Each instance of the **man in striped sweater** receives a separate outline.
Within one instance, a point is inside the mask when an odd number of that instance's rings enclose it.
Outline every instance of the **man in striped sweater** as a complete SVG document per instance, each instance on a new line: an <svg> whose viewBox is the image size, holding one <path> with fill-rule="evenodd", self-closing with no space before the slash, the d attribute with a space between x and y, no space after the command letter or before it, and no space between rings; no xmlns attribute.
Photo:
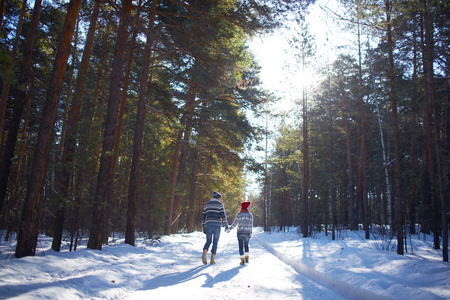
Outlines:
<svg viewBox="0 0 450 300"><path fill-rule="evenodd" d="M210 264L215 264L215 258L222 225L225 226L225 229L228 229L228 224L223 203L219 200L222 198L222 195L214 190L212 199L204 205L202 216L202 221L203 231L206 235L206 242L203 248L202 262L206 265L207 264L207 260L206 256L210 245L212 244Z"/></svg>

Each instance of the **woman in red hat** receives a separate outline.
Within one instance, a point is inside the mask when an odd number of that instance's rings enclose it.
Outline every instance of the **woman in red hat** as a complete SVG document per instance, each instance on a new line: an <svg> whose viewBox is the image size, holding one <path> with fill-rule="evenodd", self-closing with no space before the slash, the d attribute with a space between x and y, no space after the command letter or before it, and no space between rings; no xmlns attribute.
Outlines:
<svg viewBox="0 0 450 300"><path fill-rule="evenodd" d="M244 265L249 262L249 248L248 244L252 234L253 224L253 217L249 210L250 202L241 202L241 211L237 214L235 219L233 223L229 228L225 230L228 233L235 227L237 226L237 235L239 246L240 261L240 265Z"/></svg>

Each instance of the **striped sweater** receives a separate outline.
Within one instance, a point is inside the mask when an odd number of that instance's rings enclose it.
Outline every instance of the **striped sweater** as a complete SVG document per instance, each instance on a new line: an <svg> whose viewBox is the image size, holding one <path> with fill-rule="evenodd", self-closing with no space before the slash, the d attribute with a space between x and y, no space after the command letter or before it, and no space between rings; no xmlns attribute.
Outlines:
<svg viewBox="0 0 450 300"><path fill-rule="evenodd" d="M222 225L228 228L228 224L223 203L218 200L219 199L212 198L211 200L204 205L202 216L202 225L204 226L209 223L217 223Z"/></svg>
<svg viewBox="0 0 450 300"><path fill-rule="evenodd" d="M237 226L237 233L252 233L253 223L253 217L251 213L249 212L240 212L238 213L237 213L236 217L233 223L229 229L230 230Z"/></svg>

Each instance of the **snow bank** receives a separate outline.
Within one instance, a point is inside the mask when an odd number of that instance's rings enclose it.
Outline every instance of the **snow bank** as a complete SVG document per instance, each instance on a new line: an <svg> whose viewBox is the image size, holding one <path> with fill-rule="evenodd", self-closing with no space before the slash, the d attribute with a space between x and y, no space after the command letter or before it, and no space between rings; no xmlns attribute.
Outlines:
<svg viewBox="0 0 450 300"><path fill-rule="evenodd" d="M319 283L330 287L346 297L353 299L384 299L450 299L450 264L439 261L439 251L431 252L432 246L429 242L417 240L412 241L416 253L402 256L389 252L380 252L375 250L374 241L367 241L359 238L357 233L347 232L348 237L343 237L336 241L330 241L329 237L321 236L315 239L309 238L304 239L294 230L290 232L263 233L255 235L256 239L267 249L281 260L293 267L296 271L313 279Z"/></svg>

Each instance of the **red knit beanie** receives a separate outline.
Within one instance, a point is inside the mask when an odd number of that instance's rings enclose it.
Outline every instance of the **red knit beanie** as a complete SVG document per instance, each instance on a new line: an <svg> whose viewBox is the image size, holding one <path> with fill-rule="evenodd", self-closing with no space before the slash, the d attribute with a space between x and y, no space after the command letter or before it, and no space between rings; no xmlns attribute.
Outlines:
<svg viewBox="0 0 450 300"><path fill-rule="evenodd" d="M244 212L248 212L248 207L250 206L251 202L242 202L241 205L241 211Z"/></svg>

